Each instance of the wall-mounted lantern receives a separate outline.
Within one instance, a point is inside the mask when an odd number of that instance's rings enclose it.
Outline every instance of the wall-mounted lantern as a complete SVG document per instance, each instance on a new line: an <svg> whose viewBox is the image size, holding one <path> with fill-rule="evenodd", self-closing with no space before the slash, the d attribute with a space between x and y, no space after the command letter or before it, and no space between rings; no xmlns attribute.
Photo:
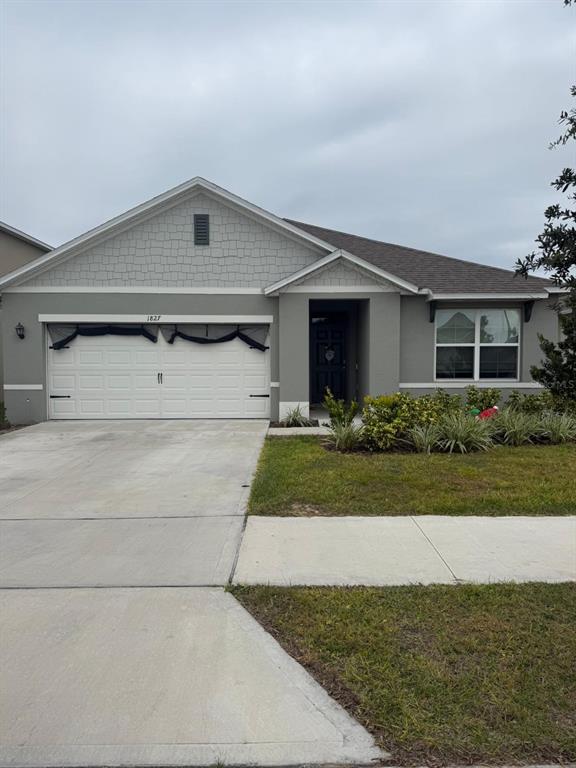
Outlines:
<svg viewBox="0 0 576 768"><path fill-rule="evenodd" d="M18 323L15 328L16 333L19 339L24 339L25 337L25 327L20 323Z"/></svg>

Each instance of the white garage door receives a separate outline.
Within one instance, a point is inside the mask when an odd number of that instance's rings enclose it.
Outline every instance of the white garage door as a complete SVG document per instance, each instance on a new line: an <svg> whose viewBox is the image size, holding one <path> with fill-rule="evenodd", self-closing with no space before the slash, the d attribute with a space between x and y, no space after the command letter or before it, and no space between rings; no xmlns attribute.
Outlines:
<svg viewBox="0 0 576 768"><path fill-rule="evenodd" d="M263 352L251 348L238 339L226 343L202 345L178 339L170 346L160 333L156 344L143 337L104 336L96 337L79 336L65 349L48 351L49 416L55 419L192 418L268 418L270 411L269 351Z"/></svg>

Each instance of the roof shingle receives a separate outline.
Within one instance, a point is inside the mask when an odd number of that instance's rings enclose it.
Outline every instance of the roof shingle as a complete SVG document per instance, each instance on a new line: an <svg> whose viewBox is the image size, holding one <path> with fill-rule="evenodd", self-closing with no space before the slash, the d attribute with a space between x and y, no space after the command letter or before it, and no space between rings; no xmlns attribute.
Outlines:
<svg viewBox="0 0 576 768"><path fill-rule="evenodd" d="M462 293L497 293L524 294L533 291L541 291L552 287L552 283L545 279L534 277L522 278L511 271L384 242L312 225L289 219L284 219L289 223L331 244L336 248L344 250L380 268L416 285L421 289L426 288L437 294Z"/></svg>

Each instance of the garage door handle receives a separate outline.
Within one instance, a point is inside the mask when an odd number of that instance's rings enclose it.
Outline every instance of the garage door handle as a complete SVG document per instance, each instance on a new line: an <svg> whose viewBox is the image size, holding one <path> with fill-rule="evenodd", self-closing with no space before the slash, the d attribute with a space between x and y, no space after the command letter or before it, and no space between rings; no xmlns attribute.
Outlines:
<svg viewBox="0 0 576 768"><path fill-rule="evenodd" d="M268 394L250 394L249 397L254 398L268 398L271 396Z"/></svg>
<svg viewBox="0 0 576 768"><path fill-rule="evenodd" d="M50 399L69 399L72 397L69 395L50 395Z"/></svg>

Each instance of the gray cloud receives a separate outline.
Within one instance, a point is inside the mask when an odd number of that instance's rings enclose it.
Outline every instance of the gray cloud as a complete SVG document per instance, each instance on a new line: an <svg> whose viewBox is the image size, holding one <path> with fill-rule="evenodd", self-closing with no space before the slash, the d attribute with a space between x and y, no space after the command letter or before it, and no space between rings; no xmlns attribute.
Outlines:
<svg viewBox="0 0 576 768"><path fill-rule="evenodd" d="M3 4L2 115L2 193L0 218L55 245L194 175L202 175L278 214L381 239L508 267L528 251L543 222L542 212L553 196L549 181L570 159L565 152L546 149L557 132L556 115L567 106L575 59L574 11L557 0L410 2L174 2L170 0L77 2L20 1Z"/></svg>

